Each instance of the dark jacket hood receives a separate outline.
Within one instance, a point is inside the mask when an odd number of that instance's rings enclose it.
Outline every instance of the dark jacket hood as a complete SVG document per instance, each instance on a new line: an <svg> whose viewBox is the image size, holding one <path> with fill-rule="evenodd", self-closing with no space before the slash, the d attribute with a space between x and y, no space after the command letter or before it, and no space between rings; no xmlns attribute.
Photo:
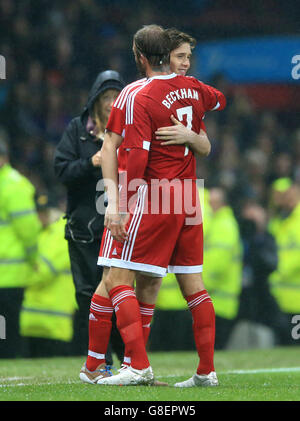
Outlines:
<svg viewBox="0 0 300 421"><path fill-rule="evenodd" d="M98 96L103 92L108 89L116 89L120 91L124 88L125 85L119 73L115 71L111 70L105 70L107 71L100 72L97 77L89 92L87 103L81 115L81 119L82 121L87 119L88 115L90 115L93 105Z"/></svg>

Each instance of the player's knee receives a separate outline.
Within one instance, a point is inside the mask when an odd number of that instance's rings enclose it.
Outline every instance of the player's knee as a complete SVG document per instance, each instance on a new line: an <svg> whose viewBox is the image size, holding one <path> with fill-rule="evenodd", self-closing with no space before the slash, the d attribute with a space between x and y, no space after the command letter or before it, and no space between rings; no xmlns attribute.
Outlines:
<svg viewBox="0 0 300 421"><path fill-rule="evenodd" d="M162 282L162 278L155 278L147 276L138 276L136 280L136 294L139 301L150 303L151 302L155 302L158 293Z"/></svg>
<svg viewBox="0 0 300 421"><path fill-rule="evenodd" d="M109 298L109 296L107 288L105 281L105 277L104 279L103 277L97 288L95 292L98 296L99 295L103 297Z"/></svg>
<svg viewBox="0 0 300 421"><path fill-rule="evenodd" d="M108 292L116 286L113 279L108 275L110 274L108 274L103 281L106 289Z"/></svg>
<svg viewBox="0 0 300 421"><path fill-rule="evenodd" d="M123 285L127 285L133 287L134 281L135 276L133 271L130 271L126 269L111 267L107 274L107 275L104 280L105 285L108 292L112 289L118 286Z"/></svg>
<svg viewBox="0 0 300 421"><path fill-rule="evenodd" d="M161 286L162 280L161 278L156 278L151 281L149 288L151 291L152 295L157 295Z"/></svg>
<svg viewBox="0 0 300 421"><path fill-rule="evenodd" d="M202 291L203 290L205 290L205 286L203 282L201 274L197 274L186 274L176 275L182 294L184 297L192 295Z"/></svg>

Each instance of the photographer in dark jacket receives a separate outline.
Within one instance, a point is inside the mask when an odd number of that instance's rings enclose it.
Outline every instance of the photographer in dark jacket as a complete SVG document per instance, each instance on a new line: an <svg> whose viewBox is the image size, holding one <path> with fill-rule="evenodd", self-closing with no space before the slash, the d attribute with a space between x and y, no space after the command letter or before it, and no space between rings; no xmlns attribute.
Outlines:
<svg viewBox="0 0 300 421"><path fill-rule="evenodd" d="M82 355L87 353L88 345L88 323L90 303L91 298L102 277L102 267L97 265L98 256L104 225L104 216L96 212L96 184L102 178L101 165L101 150L105 129L113 103L124 86L123 82L118 72L109 70L99 73L90 91L86 107L81 115L74 118L67 127L55 151L54 165L56 177L67 187L67 201L65 237L68 241L71 266L76 292L76 298L78 306L77 321L79 325L75 329L75 342L77 349L76 354ZM123 359L123 344L114 322L111 337L112 346L121 362ZM108 353L107 364L112 365L111 351Z"/></svg>
<svg viewBox="0 0 300 421"><path fill-rule="evenodd" d="M278 344L282 335L286 330L286 319L270 291L269 278L270 274L277 268L278 260L277 246L274 237L267 230L267 214L264 208L260 204L250 201L243 204L240 219L239 217L240 230L244 248L243 271L243 287L240 299L240 305L238 319L247 320L262 324L272 329L275 335L275 340Z"/></svg>

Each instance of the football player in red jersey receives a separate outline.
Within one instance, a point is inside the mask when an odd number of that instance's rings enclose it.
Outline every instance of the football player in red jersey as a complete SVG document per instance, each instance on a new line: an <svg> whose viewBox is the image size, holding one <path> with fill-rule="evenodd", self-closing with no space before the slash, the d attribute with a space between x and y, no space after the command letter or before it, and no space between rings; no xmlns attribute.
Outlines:
<svg viewBox="0 0 300 421"><path fill-rule="evenodd" d="M171 247L165 247L164 256L165 261L164 265L168 266L169 262L173 263L169 268L175 272L181 280L180 284L182 288L183 292L187 292L186 297L187 301L197 323L197 333L207 325L207 317L199 323L199 313L207 312L207 304L211 302L208 295L204 289L200 273L201 269L202 241L202 225L197 223L192 231L189 227L185 227L185 231L181 229L174 232L174 245L177 241L177 250L170 254ZM190 109L191 105L184 107L180 107L175 109L178 119L188 118L187 122L189 126L199 132L201 125L203 113L213 108L221 108L224 101L222 94L212 88L206 86L193 79L187 86L183 85L179 90L175 82L172 86L173 90L162 100L162 104L168 111L174 101L183 102L183 105L189 104L192 98L198 106L201 102L202 109L197 110L197 115L196 122L192 125ZM156 239L154 235L150 236L147 231L143 234L139 226L146 227L147 223L142 212L139 212L139 216L135 218L135 223L131 218L131 224L135 229L129 234L136 240L132 242L126 241L125 247L122 247L120 252L120 244L116 243L116 255L123 253L122 264L126 261L125 267L132 264L131 268L138 270L142 270L149 275L154 273L156 276L163 275L162 267L155 261L155 257L158 253L154 246L145 244L145 239L149 240L152 236L152 245L154 240L159 244L160 237ZM172 178L180 174L181 180L188 179L193 180L195 171L194 155L189 149L181 145L166 149L163 153L160 146L161 142L153 142L154 159L149 166L150 172L147 176L147 171L141 171L140 175L154 179L154 175L158 175L158 179L167 175ZM130 325L130 320L123 315L119 321L119 327L125 343L131 350L135 354L132 363L132 368L125 375L121 373L112 380L118 383L107 383L109 384L136 384L146 382L151 382L153 378L152 371L146 356L144 347L141 343L141 331L137 321ZM123 314L126 307L126 302L130 307L134 306L136 301L132 287L133 280L128 278L128 272L124 277L124 269L118 269L114 268L113 272L117 273L117 279L120 274L122 282L116 282L110 276L106 284L110 290L110 295L115 308L118 312L122 308ZM209 344L203 344L203 337L200 349L200 354L201 361L197 370L201 384L206 382L212 385L218 381L213 378L211 355L213 348L213 336L211 330L205 335L210 337ZM138 60L144 67L146 63L147 77L157 75L158 77L148 79L145 84L137 89L145 92L154 79L163 81L176 79L176 75L171 75L165 71L161 73L161 68L154 72L145 56L150 53L144 50L145 46L140 49L145 54L141 53L142 60L140 60L139 54L135 49L135 54ZM142 146L128 142L125 135L124 145L130 147L131 150L128 156L131 162L128 166L129 172L137 170L136 174L140 174L136 166L135 157L132 162L132 150L140 150L141 153L138 159L139 162L144 155L143 151L148 149L150 145L148 140L143 140ZM127 120L128 124L127 127L130 133L135 125L131 123L131 119L136 119L137 124L136 128L138 128L138 116L134 117L134 113L137 113L138 102L134 96L138 96L136 91L130 98L131 103L128 107ZM108 224L116 238L124 232L124 227L115 218L113 221L109 220ZM155 221L158 222L157 227L164 226L165 232L169 232L168 223L173 226L174 219L170 218L169 214L167 218L159 219L156 214ZM157 120L156 130L161 122L167 124L172 114L168 113L168 120L166 117L160 118L164 111L161 107ZM160 163L155 157L157 146L160 154L166 155L166 165ZM195 247L195 240L193 245L194 253L184 253L185 248L191 244L192 239L198 239L198 243ZM142 259L134 257L138 250L136 246L138 242L143 243L145 247L139 252L143 255ZM143 191L140 191L139 204L140 208L147 193L145 186L142 186ZM101 304L93 303L94 310L100 310L104 311L106 307ZM185 220L186 214L183 213L175 218L179 222L178 226ZM173 175L165 171L167 165L172 170L172 164L175 164ZM202 90L203 98L199 102L199 85ZM145 256L143 252L152 250L152 255ZM133 135L128 135L127 138L134 139L137 132ZM145 259L146 263L133 261ZM116 169L116 160L111 167ZM153 216L149 215L148 221L153 220ZM133 308L126 315L134 313ZM197 307L202 303L202 311ZM152 231L156 231L155 226L152 226ZM140 223L142 217L143 219L142 225ZM147 262L148 256L150 259L148 264ZM129 239L126 234L125 240ZM157 108L156 103L153 110ZM152 224L148 222L149 228ZM150 123L148 127L153 127ZM194 260L195 264L190 264ZM189 276L193 274L198 276ZM209 371L207 374L203 371ZM110 200L110 208L112 204ZM142 242L139 238L143 238ZM98 383L102 383L100 379Z"/></svg>
<svg viewBox="0 0 300 421"><path fill-rule="evenodd" d="M104 280L107 274L112 250L112 238L109 230L104 230L99 257L99 263L107 265L103 269L103 277L92 299L90 311L93 313L90 318L90 337L89 352L86 364L82 368L80 376L84 382L95 383L99 377L109 374L105 369L105 360L104 355L110 333L110 320L113 309L109 296L106 290ZM162 278L152 277L141 273L137 274L136 293L140 306L144 338L146 345L150 332L150 325L154 311L155 304ZM189 68L192 51L195 45L195 39L187 34L176 29L166 30L171 41L170 67L173 72L184 75ZM197 145L197 154L205 156L209 153L210 145L205 132L205 125L201 122L201 129L199 134L194 132L171 116L174 126L165 128L162 139L176 143L187 143L192 149ZM144 78L130 84L123 90L114 103L112 117L107 127L113 136L121 136L124 130L126 111L126 102L128 95L143 84L148 79ZM122 143L118 150L118 159L119 183L122 184L122 177L126 169L126 151ZM126 346L122 369L130 365L131 360ZM102 318L106 319L106 322L102 322ZM155 385L159 384L156 380Z"/></svg>

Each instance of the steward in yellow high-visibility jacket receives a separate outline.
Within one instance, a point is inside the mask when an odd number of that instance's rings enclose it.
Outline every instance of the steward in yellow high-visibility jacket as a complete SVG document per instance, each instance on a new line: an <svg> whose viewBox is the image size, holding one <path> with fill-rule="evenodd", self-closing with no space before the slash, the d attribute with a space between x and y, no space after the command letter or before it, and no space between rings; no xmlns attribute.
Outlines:
<svg viewBox="0 0 300 421"><path fill-rule="evenodd" d="M282 177L274 181L271 186L271 194L269 208L269 214L268 231L275 237L279 231L281 222L285 219L286 210L284 208L284 202L285 192L290 188L292 184L292 180L286 177Z"/></svg>
<svg viewBox="0 0 300 421"><path fill-rule="evenodd" d="M37 250L37 238L41 229L41 225L35 207L34 198L35 190L32 184L22 175L7 163L0 168L0 288L11 288L26 287L28 280L28 274L31 270L31 266L35 261Z"/></svg>
<svg viewBox="0 0 300 421"><path fill-rule="evenodd" d="M73 317L76 309L75 290L71 273L67 242L64 238L65 221L61 218L56 221L51 223L43 229L38 241L38 256L36 264L36 269L32 274L30 279L31 285L26 288L20 318L20 332L22 336L30 338L27 342L27 356L36 357L34 356L66 355L71 352L70 345L73 335Z"/></svg>
<svg viewBox="0 0 300 421"><path fill-rule="evenodd" d="M29 276L37 254L37 241L38 235L41 229L41 224L36 212L34 199L35 189L29 180L9 165L9 158L8 145L0 138L0 311L1 319L5 321L5 340L1 340L0 353L0 358L12 358L17 357L20 349L19 322L19 317L23 294L23 290L27 284Z"/></svg>
<svg viewBox="0 0 300 421"><path fill-rule="evenodd" d="M278 249L278 266L276 271L272 273L269 279L271 288L271 292L276 299L281 310L285 313L291 315L296 314L300 314L300 187L294 184L286 192L284 200L286 209L291 213L281 221L279 230L275 232L275 238Z"/></svg>
<svg viewBox="0 0 300 421"><path fill-rule="evenodd" d="M229 206L224 206L215 212L205 232L204 243L203 281L213 301L216 314L227 319L234 319L237 315L239 304L239 295L241 290L242 272L242 248L240 238L238 225L232 210Z"/></svg>
<svg viewBox="0 0 300 421"><path fill-rule="evenodd" d="M239 308L239 298L242 286L242 246L238 224L232 209L226 202L225 192L220 188L212 188L209 193L209 201L211 208L211 212L209 218L204 219L204 244L203 281L206 288L213 301L216 317L216 349L224 348L226 344Z"/></svg>

